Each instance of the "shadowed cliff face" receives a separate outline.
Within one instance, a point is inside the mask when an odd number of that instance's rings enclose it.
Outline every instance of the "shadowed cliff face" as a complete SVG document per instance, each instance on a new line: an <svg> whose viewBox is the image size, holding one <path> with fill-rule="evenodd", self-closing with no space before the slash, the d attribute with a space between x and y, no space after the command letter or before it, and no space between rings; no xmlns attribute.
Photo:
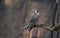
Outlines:
<svg viewBox="0 0 60 38"><path fill-rule="evenodd" d="M5 0L4 3L5 5L9 7L10 6L13 4L14 0Z"/></svg>
<svg viewBox="0 0 60 38"><path fill-rule="evenodd" d="M25 23L27 25L30 19L29 18L30 18L33 11L32 11L33 9L38 9L38 12L40 13L40 18L39 18L39 21L37 22L37 24L47 24L47 25L53 25L53 21L56 21L54 20L55 17L54 16L56 11L56 3L55 0L3 0L2 2L0 2L0 4L1 6L0 6L0 13L1 15L0 15L0 32L1 34L0 34L0 38L35 38L38 37L38 38L50 38L51 37L51 35L54 37L56 36L57 37L56 35L57 35L57 32L54 33L54 35L51 34L51 32L48 31L41 28L33 28L32 31L30 33L26 33L27 31L19 29L19 27L24 26L23 24ZM56 15L56 18L59 18L58 15ZM58 3L59 4L58 6L58 10L59 10L59 6L60 4ZM23 31L25 32L23 33ZM58 14L60 14L58 13ZM57 11L58 12L58 11ZM27 35L26 35L27 34Z"/></svg>
<svg viewBox="0 0 60 38"><path fill-rule="evenodd" d="M22 38L23 36L23 30L20 30L19 27L22 26L23 26L23 24L25 13L25 1L23 0L19 0L17 1L13 0L13 3L10 4L10 2L11 0L6 0L2 2L4 3L2 3L0 4L4 6L0 8L3 8L5 8L3 10L1 9L2 11L0 13L1 14L0 17L0 23L1 21L0 25L0 29L1 31L0 30L1 36L1 38ZM5 5L5 3L5 1L8 1L6 3ZM18 26L18 30L17 28Z"/></svg>

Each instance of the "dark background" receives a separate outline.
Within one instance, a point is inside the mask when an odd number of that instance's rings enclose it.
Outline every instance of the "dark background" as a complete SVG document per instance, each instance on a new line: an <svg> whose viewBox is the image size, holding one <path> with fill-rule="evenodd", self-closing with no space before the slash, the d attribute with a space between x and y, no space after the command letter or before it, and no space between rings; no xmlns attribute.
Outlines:
<svg viewBox="0 0 60 38"><path fill-rule="evenodd" d="M31 16L33 8L34 9L38 9L39 14L40 12L40 17L38 22L36 23L41 24L45 24L53 26L59 24L60 22L60 0L0 0L0 38L60 38L60 33L55 31L51 31L53 32L49 31L45 30L46 29L38 28L33 28L31 32L29 33L25 33L28 31L24 30L18 28L24 26L25 23L27 25L29 21L30 16Z"/></svg>

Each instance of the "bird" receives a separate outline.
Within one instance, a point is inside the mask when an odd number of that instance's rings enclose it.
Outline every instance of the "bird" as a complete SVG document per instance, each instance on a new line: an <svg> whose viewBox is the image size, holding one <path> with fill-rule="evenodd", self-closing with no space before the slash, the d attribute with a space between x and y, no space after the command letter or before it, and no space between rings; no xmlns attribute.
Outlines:
<svg viewBox="0 0 60 38"><path fill-rule="evenodd" d="M27 28L30 32L32 29L32 28L36 26L36 23L39 18L39 14L37 9L35 9L31 16L31 18L29 22L29 24Z"/></svg>

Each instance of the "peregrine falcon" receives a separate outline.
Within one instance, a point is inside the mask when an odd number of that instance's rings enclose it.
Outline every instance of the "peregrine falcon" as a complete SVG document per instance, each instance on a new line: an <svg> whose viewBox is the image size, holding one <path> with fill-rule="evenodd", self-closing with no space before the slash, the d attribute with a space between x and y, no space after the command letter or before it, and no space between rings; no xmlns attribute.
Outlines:
<svg viewBox="0 0 60 38"><path fill-rule="evenodd" d="M34 9L36 10L32 13L31 17L31 21L30 19L29 24L27 28L29 31L34 27L36 26L36 22L39 18L39 14L37 9Z"/></svg>

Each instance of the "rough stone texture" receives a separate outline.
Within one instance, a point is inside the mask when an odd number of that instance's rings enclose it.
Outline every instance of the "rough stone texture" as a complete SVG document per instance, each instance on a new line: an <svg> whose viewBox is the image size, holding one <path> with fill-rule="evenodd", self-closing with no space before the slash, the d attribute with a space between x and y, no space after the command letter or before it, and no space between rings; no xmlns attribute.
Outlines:
<svg viewBox="0 0 60 38"><path fill-rule="evenodd" d="M1 9L2 11L0 11L0 36L1 36L1 38L22 38L23 37L23 30L19 29L19 27L23 26L24 16L25 16L25 1L24 0L21 0L21 3L20 0L18 1L18 3L15 3L15 0L14 0L13 5L10 6L8 7L6 6L7 7L3 6L2 8L4 8L4 10L3 9ZM3 2L3 4L1 3L1 5L3 5L5 1ZM15 4L14 3L15 3ZM5 8L4 8L5 7Z"/></svg>
<svg viewBox="0 0 60 38"><path fill-rule="evenodd" d="M0 4L1 5L0 8L0 38L60 38L60 33L56 32L51 32L41 28L34 28L30 31L32 32L28 32L27 30L22 30L18 28L24 26L24 22L26 26L27 24L28 26L28 23L30 19L31 15L33 11L33 9L38 9L39 14L40 12L40 17L37 23L37 24L41 24L52 25L50 26L55 25L59 23L60 23L59 19L60 19L59 17L60 13L59 14L60 10L60 1L59 3L60 0L57 0L59 1L55 0L4 0L6 1L2 0L2 2ZM57 1L57 3L58 4L56 8L56 2Z"/></svg>
<svg viewBox="0 0 60 38"><path fill-rule="evenodd" d="M60 0L56 0L58 1L57 6L57 7L55 18L55 22L54 20L55 24L56 25L60 24ZM55 32L53 33L58 35L56 36L55 34L56 37L54 38L60 38L60 33L59 32Z"/></svg>

